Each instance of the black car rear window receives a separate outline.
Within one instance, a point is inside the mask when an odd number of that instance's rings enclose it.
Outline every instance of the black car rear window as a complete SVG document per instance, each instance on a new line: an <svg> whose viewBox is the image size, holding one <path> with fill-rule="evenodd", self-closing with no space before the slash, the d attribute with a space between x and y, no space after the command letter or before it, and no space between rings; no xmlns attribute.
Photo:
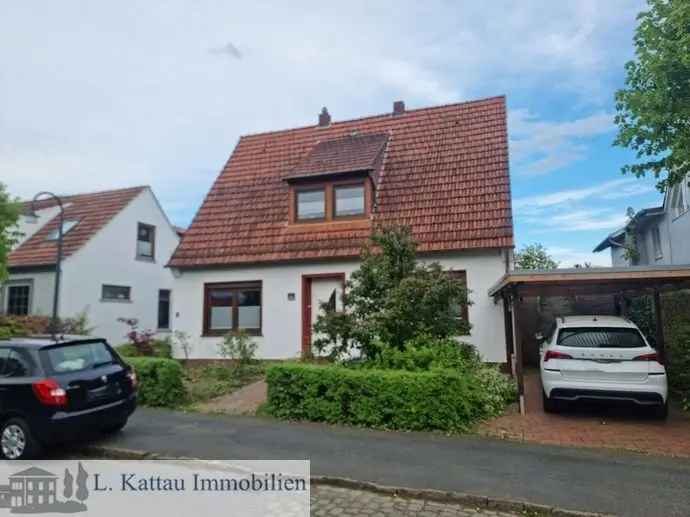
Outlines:
<svg viewBox="0 0 690 517"><path fill-rule="evenodd" d="M104 342L94 342L93 343L73 344L68 344L64 346L52 347L46 350L46 354L50 369L56 373L65 373L83 371L115 363L117 360L113 355Z"/></svg>
<svg viewBox="0 0 690 517"><path fill-rule="evenodd" d="M565 328L560 331L557 344L561 346L584 348L641 348L646 346L646 345L639 331L632 328L602 328L595 327L591 328Z"/></svg>

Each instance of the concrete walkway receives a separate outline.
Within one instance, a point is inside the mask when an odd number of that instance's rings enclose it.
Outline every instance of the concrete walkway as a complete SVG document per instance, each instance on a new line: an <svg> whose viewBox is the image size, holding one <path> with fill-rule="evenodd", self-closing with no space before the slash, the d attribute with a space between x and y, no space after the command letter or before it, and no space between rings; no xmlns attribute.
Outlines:
<svg viewBox="0 0 690 517"><path fill-rule="evenodd" d="M267 398L267 385L265 381L261 380L248 385L234 392L224 396L216 398L202 404L198 404L197 409L206 413L219 413L231 415L254 415L261 404L265 402Z"/></svg>
<svg viewBox="0 0 690 517"><path fill-rule="evenodd" d="M188 414L164 410L138 409L125 431L99 444L170 455L214 459L311 459L312 475L342 477L392 486L462 492L484 496L506 498L571 509L631 516L690 516L690 461L646 456L629 453L526 444L476 437L446 437L421 433L380 432L315 424L286 423L262 418Z"/></svg>

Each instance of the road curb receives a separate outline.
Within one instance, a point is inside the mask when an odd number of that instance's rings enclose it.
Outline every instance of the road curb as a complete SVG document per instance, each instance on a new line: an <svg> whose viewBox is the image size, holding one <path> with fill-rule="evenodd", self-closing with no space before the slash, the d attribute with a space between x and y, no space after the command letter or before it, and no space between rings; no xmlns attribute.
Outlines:
<svg viewBox="0 0 690 517"><path fill-rule="evenodd" d="M571 510L553 506L530 503L525 501L481 496L457 492L428 489L415 489L390 486L344 478L327 476L311 476L310 480L313 485L320 485L366 491L379 494L410 499L421 499L441 503L457 504L475 508L484 508L496 511L505 511L521 513L525 512L556 517L613 517L612 514L596 513ZM169 456L131 449L93 445L79 450L89 455L97 455L102 458L128 460L200 460L196 458Z"/></svg>

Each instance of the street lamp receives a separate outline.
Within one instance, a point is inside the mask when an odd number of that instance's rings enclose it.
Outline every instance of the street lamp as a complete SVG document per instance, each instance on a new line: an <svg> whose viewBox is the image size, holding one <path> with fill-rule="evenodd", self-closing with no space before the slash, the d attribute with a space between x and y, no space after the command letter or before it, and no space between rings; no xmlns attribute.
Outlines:
<svg viewBox="0 0 690 517"><path fill-rule="evenodd" d="M57 238L57 249L54 292L52 321L50 327L50 331L55 341L59 325L59 294L61 275L61 266L63 251L63 237L64 215L64 208L61 199L56 195L50 192L39 192L34 198L31 205L31 213L27 214L30 221L38 221L38 216L36 213L36 205L40 197L45 197L52 198L56 203L60 210L59 215L59 220Z"/></svg>

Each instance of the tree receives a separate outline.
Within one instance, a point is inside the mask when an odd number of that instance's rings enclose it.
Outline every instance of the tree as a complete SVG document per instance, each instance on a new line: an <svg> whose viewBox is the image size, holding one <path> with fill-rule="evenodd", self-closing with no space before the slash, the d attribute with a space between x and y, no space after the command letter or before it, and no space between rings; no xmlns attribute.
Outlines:
<svg viewBox="0 0 690 517"><path fill-rule="evenodd" d="M65 469L64 482L64 489L63 494L64 498L69 500L73 494L73 484L74 480L72 475L68 469Z"/></svg>
<svg viewBox="0 0 690 517"><path fill-rule="evenodd" d="M79 461L78 467L78 471L76 481L77 486L76 497L78 500L82 502L88 498L89 494L86 482L88 478L88 474L87 473Z"/></svg>
<svg viewBox="0 0 690 517"><path fill-rule="evenodd" d="M314 328L318 337L313 344L320 353L330 347L330 356L339 357L354 348L360 350L364 356L371 357L376 355L381 345L402 349L406 341L421 335L444 337L466 333L470 324L459 316L459 306L469 303L467 291L462 281L450 274L437 263L421 264L416 262L416 246L408 226L390 226L376 230L362 252L360 268L354 271L346 285L346 292L343 296L343 311L334 311L332 302L322 304Z"/></svg>
<svg viewBox="0 0 690 517"><path fill-rule="evenodd" d="M542 244L536 243L534 244L524 246L520 252L515 255L515 265L516 269L525 270L548 270L558 268L559 264L549 254L546 248Z"/></svg>
<svg viewBox="0 0 690 517"><path fill-rule="evenodd" d="M4 185L0 182L0 283L8 277L7 264L7 257L15 243L17 243L20 236L17 229L17 225L20 213L20 204L8 194Z"/></svg>
<svg viewBox="0 0 690 517"><path fill-rule="evenodd" d="M649 9L637 15L639 23L634 37L635 59L624 65L627 73L626 87L616 93L616 122L620 130L614 144L635 150L639 163L624 166L622 171L641 177L649 173L659 180L658 187L662 191L680 182L690 171L690 3L686 0L648 0ZM665 171L668 177L660 179Z"/></svg>

